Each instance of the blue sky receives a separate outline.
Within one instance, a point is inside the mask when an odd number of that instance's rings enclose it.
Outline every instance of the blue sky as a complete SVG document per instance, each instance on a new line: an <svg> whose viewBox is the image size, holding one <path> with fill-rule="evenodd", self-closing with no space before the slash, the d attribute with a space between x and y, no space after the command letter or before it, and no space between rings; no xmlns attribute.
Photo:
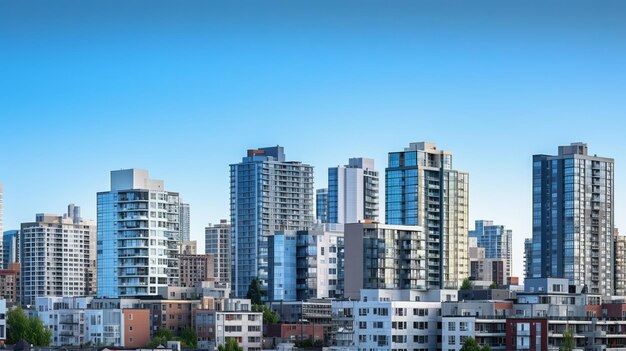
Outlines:
<svg viewBox="0 0 626 351"><path fill-rule="evenodd" d="M531 154L556 152L557 146L580 140L589 143L590 152L616 159L616 226L625 227L623 200L626 196L624 121L626 109L626 12L620 2L534 4L517 2L297 2L115 1L21 1L0 3L0 179L5 189L5 229L15 228L38 212L60 213L70 201L82 206L85 217L95 218L95 192L108 190L109 170L134 167L149 169L153 177L165 180L167 189L180 192L192 210L192 237L202 244L204 224L228 217L228 164L238 162L248 148L283 144L288 158L314 164L316 188L325 186L327 167L346 163L349 157L373 157L383 172L387 152L400 150L411 142L428 140L454 153L454 167L470 172L470 219L492 219L514 229L514 271L521 276L523 238L531 235Z"/></svg>

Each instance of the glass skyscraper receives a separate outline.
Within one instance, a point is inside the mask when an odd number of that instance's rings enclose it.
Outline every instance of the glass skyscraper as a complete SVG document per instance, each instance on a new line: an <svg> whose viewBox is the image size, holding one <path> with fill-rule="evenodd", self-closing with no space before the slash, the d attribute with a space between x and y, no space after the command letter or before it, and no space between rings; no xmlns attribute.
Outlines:
<svg viewBox="0 0 626 351"><path fill-rule="evenodd" d="M297 237L295 232L277 232L268 238L269 258L268 301L296 301L296 241Z"/></svg>
<svg viewBox="0 0 626 351"><path fill-rule="evenodd" d="M328 191L327 187L322 189L316 189L316 220L320 223L328 223Z"/></svg>
<svg viewBox="0 0 626 351"><path fill-rule="evenodd" d="M568 146L559 146L558 155L533 155L533 237L532 241L531 278L547 277L566 278L573 284L587 286L589 293L610 296L613 291L613 268L614 264L613 241L614 215L614 163L613 159L588 155L587 145L583 143L574 143Z"/></svg>
<svg viewBox="0 0 626 351"><path fill-rule="evenodd" d="M356 223L362 220L367 220L378 221L378 213L379 198L378 194L379 177L374 165L374 160L365 158L351 158L348 165L344 166L332 167L328 169L328 191L327 222L343 224L348 223Z"/></svg>
<svg viewBox="0 0 626 351"><path fill-rule="evenodd" d="M180 202L178 193L166 191L162 180L151 180L147 171L136 169L111 171L111 191L97 193L97 237L98 297L119 297L149 295L157 295L159 287L177 286L179 277L177 256L181 242L181 234L179 226L179 218Z"/></svg>
<svg viewBox="0 0 626 351"><path fill-rule="evenodd" d="M429 289L445 288L458 289L463 279L469 276L468 238L468 201L469 177L468 173L452 169L452 153L437 149L434 143L419 142L413 143L403 151L389 153L388 164L386 171L386 203L385 212L387 224L422 226L426 232L427 279L426 284Z"/></svg>
<svg viewBox="0 0 626 351"><path fill-rule="evenodd" d="M11 230L7 231L4 231L3 242L3 265L7 270L10 263L19 262L19 230Z"/></svg>
<svg viewBox="0 0 626 351"><path fill-rule="evenodd" d="M485 258L490 259L501 259L505 260L505 274L507 278L511 276L512 244L512 230L508 229L503 225L494 225L493 221L485 220L475 220L475 230L469 232L469 236L477 239L477 246L485 249Z"/></svg>
<svg viewBox="0 0 626 351"><path fill-rule="evenodd" d="M233 260L234 264L233 275L234 294L238 297L244 297L253 278L258 277L261 281L263 289L267 289L268 269L268 237L279 231L293 231L309 229L314 222L313 209L313 167L296 161L286 161L283 146L272 147L249 150L240 163L230 165L230 178L231 220L234 249Z"/></svg>

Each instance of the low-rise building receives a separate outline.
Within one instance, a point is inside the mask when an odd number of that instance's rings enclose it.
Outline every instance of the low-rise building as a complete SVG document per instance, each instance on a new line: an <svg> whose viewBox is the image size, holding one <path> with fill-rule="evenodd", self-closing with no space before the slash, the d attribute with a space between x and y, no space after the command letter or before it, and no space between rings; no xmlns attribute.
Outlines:
<svg viewBox="0 0 626 351"><path fill-rule="evenodd" d="M479 345L489 345L492 350L506 350L505 330L506 328L506 318L512 314L513 301L478 300L470 301L446 302L442 303L442 350L447 351L459 351L468 337L476 340Z"/></svg>
<svg viewBox="0 0 626 351"><path fill-rule="evenodd" d="M336 324L335 331L335 343L330 350L436 350L440 349L441 343L440 339L441 305L442 301L457 301L457 291L441 290L422 291L410 290L362 290L360 299L356 301L347 300L333 301L333 320Z"/></svg>
<svg viewBox="0 0 626 351"><path fill-rule="evenodd" d="M196 330L198 337L198 347L202 349L217 350L218 346L224 344L230 339L234 339L245 350L262 350L262 340L263 316L262 312L251 312L251 301L246 299L222 299L215 301L215 309L211 310L205 309L195 309L193 312L193 324Z"/></svg>

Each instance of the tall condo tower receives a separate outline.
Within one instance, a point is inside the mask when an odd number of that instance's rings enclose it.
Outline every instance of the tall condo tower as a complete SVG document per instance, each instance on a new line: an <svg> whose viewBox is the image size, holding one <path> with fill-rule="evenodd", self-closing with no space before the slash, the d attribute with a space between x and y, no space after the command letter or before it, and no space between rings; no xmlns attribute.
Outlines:
<svg viewBox="0 0 626 351"><path fill-rule="evenodd" d="M426 288L431 289L458 289L463 279L469 276L468 236L468 201L469 177L468 173L453 169L451 152L436 149L435 143L420 142L411 144L402 151L389 153L386 175L386 206L385 211L387 224L419 226L425 231L427 248L426 253L427 261Z"/></svg>
<svg viewBox="0 0 626 351"><path fill-rule="evenodd" d="M568 278L571 284L586 285L590 293L608 296L613 292L614 249L613 244L614 212L614 160L609 158L588 155L588 146L583 143L573 143L568 146L559 146L557 155L533 155L533 229L531 278L547 277Z"/></svg>
<svg viewBox="0 0 626 351"><path fill-rule="evenodd" d="M179 268L177 256L181 242L179 219L180 202L178 193L165 190L163 181L150 179L148 171L137 169L111 171L111 190L97 193L98 233L98 295L102 297L117 297L151 295L157 295L159 287L178 286Z"/></svg>
<svg viewBox="0 0 626 351"><path fill-rule="evenodd" d="M283 147L278 146L249 150L240 163L230 165L230 182L231 220L234 249L234 261L233 280L235 297L244 297L253 278L257 277L261 280L263 289L267 289L268 269L268 237L279 231L293 231L309 229L314 222L313 199L313 167L298 161L286 161Z"/></svg>

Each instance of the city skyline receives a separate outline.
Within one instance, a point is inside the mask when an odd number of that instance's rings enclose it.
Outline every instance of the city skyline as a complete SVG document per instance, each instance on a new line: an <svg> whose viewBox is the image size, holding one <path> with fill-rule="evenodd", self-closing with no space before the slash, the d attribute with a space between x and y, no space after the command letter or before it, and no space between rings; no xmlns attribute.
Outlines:
<svg viewBox="0 0 626 351"><path fill-rule="evenodd" d="M581 141L588 144L590 153L615 158L615 226L625 229L626 195L626 145L618 143L624 131L626 73L621 65L626 59L625 24L617 14L623 12L603 6L573 4L566 9L545 4L534 12L508 4L495 5L482 13L479 5L460 4L444 15L423 5L404 4L395 8L361 4L363 10L344 22L339 4L330 15L318 6L313 17L304 5L291 4L276 14L264 11L224 15L224 8L197 5L171 12L164 6L150 13L132 5L119 12L76 5L72 11L62 13L42 3L36 12L24 4L10 4L13 15L0 25L16 35L5 39L7 55L1 59L11 68L2 82L0 144L3 153L0 180L4 186L4 230L18 229L20 223L30 221L36 213L53 212L71 202L81 206L86 219L96 220L96 192L107 188L109 171L128 168L146 169L183 195L191 210L191 237L203 248L204 226L229 217L228 165L239 161L244 150L280 144L287 150L287 158L314 165L314 189L327 187L327 168L343 165L351 157L374 158L380 172L387 163L387 153L418 141L431 141L454 154L455 168L470 173L469 229L476 219L489 219L513 229L513 275L523 276L523 240L532 234L532 154L554 154L559 146ZM121 25L118 30L107 30L112 20ZM384 201L380 201L380 222L384 221ZM34 165L41 171L25 171ZM384 195L383 180L378 191ZM550 15L558 9L560 18ZM159 139L168 145L160 148Z"/></svg>

